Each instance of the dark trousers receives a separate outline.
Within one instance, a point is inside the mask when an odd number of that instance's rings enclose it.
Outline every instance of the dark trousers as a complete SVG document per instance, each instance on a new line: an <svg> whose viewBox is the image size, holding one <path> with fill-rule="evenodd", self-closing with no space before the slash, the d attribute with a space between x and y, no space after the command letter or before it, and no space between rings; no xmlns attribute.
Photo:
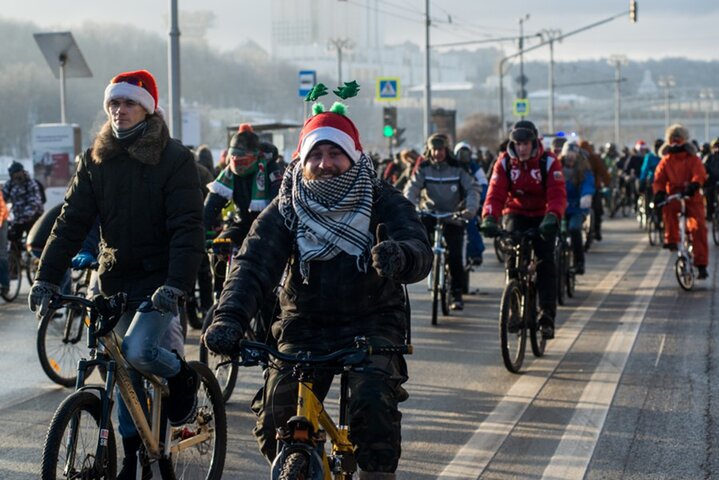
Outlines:
<svg viewBox="0 0 719 480"><path fill-rule="evenodd" d="M533 248L538 261L537 270L537 287L540 309L554 319L556 312L556 301L557 296L556 283L556 268L554 258L554 250L555 238L547 239L537 238L533 240ZM531 217L513 214L506 215L505 224L505 228L510 232L521 232L533 228L537 228L541 222L543 217Z"/></svg>
<svg viewBox="0 0 719 480"><path fill-rule="evenodd" d="M401 355L374 355L362 372L350 372L348 379L350 396L348 406L349 438L355 448L356 461L364 472L392 472L396 470L401 453L401 413L397 405L406 398L406 392L400 385L407 380L406 365ZM273 368L267 369L265 385L257 394L251 406L259 418L253 431L263 454L270 464L277 454L276 427L285 425L289 418L296 415L298 381L292 377L291 368L285 366L280 370ZM324 400L330 388L333 378L331 373L316 371L312 390L320 400ZM341 345L320 347L316 346L282 344L280 350L287 353L310 350L319 355L329 353ZM402 339L395 339L390 343L401 343Z"/></svg>
<svg viewBox="0 0 719 480"><path fill-rule="evenodd" d="M601 235L601 229L603 213L604 213L603 206L601 189L597 189L595 193L592 198L592 208L594 212L594 229L595 235Z"/></svg>
<svg viewBox="0 0 719 480"><path fill-rule="evenodd" d="M213 291L213 280L208 255L204 253L198 272L198 278L197 282L199 287L200 301L200 307L205 312L209 310L214 302Z"/></svg>
<svg viewBox="0 0 719 480"><path fill-rule="evenodd" d="M708 220L712 218L714 211L716 207L715 203L716 199L716 183L712 182L707 182L703 188L706 199L706 217Z"/></svg>
<svg viewBox="0 0 719 480"><path fill-rule="evenodd" d="M458 225L445 223L443 228L447 251L447 260L451 276L451 290L453 295L461 295L464 290L464 270L463 261L464 235L465 229L464 225ZM422 221L426 228L431 244L434 240L434 228L436 219L428 217L422 217Z"/></svg>

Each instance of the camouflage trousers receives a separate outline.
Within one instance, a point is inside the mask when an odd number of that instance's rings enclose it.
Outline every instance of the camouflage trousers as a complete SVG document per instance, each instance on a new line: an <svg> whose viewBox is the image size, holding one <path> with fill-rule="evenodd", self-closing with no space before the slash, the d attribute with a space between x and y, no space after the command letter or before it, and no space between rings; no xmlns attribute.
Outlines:
<svg viewBox="0 0 719 480"><path fill-rule="evenodd" d="M396 470L401 453L401 413L398 408L398 403L407 399L407 393L401 385L407 380L407 368L403 357L399 355L376 355L371 357L371 364L360 372L350 372L348 377L349 395L348 407L349 435L359 467L366 472L392 472ZM257 393L251 407L258 417L254 430L261 452L270 463L277 454L276 427L285 425L288 419L296 414L297 394L297 381L292 377L291 368L267 369L265 386ZM322 402L329 391L333 378L331 373L316 372L312 390ZM279 348L286 352L304 350L294 345ZM317 351L313 349L314 354L323 354L331 351Z"/></svg>

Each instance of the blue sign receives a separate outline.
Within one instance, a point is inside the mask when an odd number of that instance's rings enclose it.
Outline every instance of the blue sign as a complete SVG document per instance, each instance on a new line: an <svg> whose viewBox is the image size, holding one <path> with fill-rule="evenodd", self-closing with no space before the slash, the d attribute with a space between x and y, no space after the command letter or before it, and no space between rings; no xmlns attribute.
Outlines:
<svg viewBox="0 0 719 480"><path fill-rule="evenodd" d="M376 87L376 100L382 101L397 100L400 98L400 82L399 78L393 77L386 77L382 78L377 78Z"/></svg>
<svg viewBox="0 0 719 480"><path fill-rule="evenodd" d="M310 91L314 86L316 82L317 75L315 70L300 70L299 73L299 88L298 93L300 97L304 98Z"/></svg>

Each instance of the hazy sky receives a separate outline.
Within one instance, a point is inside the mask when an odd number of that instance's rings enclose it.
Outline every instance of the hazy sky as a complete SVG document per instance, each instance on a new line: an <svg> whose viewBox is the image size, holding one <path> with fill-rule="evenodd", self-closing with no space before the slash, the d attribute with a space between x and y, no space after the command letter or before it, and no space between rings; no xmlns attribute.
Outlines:
<svg viewBox="0 0 719 480"><path fill-rule="evenodd" d="M672 56L685 56L698 59L719 59L719 0L639 0L639 23L631 24L627 16L566 39L554 49L557 61L604 57L617 53L624 53L634 60ZM431 34L431 43L436 44L517 35L519 16L531 14L525 24L525 33L535 33L542 29L559 29L566 33L629 9L629 0L433 0L430 5L431 14L439 21ZM46 31L70 29L87 21L128 24L163 35L168 34L164 19L169 9L169 0L125 0L119 1L93 0L3 0L2 17L33 22ZM219 49L232 48L249 38L269 48L270 30L270 0L178 0L181 11L212 11L216 16L214 26L208 33L210 44ZM424 44L423 26L420 15L424 9L425 0L382 0L380 8L392 28L384 34L388 44L410 40ZM368 0L345 0L340 8L358 8ZM546 49L539 49L527 58L543 60L548 56ZM508 54L517 49L512 43L500 43ZM122 35L122 29L114 29L107 34Z"/></svg>

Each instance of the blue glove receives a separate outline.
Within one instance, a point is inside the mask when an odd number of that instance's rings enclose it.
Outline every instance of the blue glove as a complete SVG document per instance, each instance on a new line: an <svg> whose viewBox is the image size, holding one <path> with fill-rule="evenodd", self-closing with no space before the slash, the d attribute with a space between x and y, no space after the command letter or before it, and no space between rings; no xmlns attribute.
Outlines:
<svg viewBox="0 0 719 480"><path fill-rule="evenodd" d="M72 258L71 262L72 268L77 269L82 269L87 268L94 264L97 260L93 254L85 250L81 250Z"/></svg>

